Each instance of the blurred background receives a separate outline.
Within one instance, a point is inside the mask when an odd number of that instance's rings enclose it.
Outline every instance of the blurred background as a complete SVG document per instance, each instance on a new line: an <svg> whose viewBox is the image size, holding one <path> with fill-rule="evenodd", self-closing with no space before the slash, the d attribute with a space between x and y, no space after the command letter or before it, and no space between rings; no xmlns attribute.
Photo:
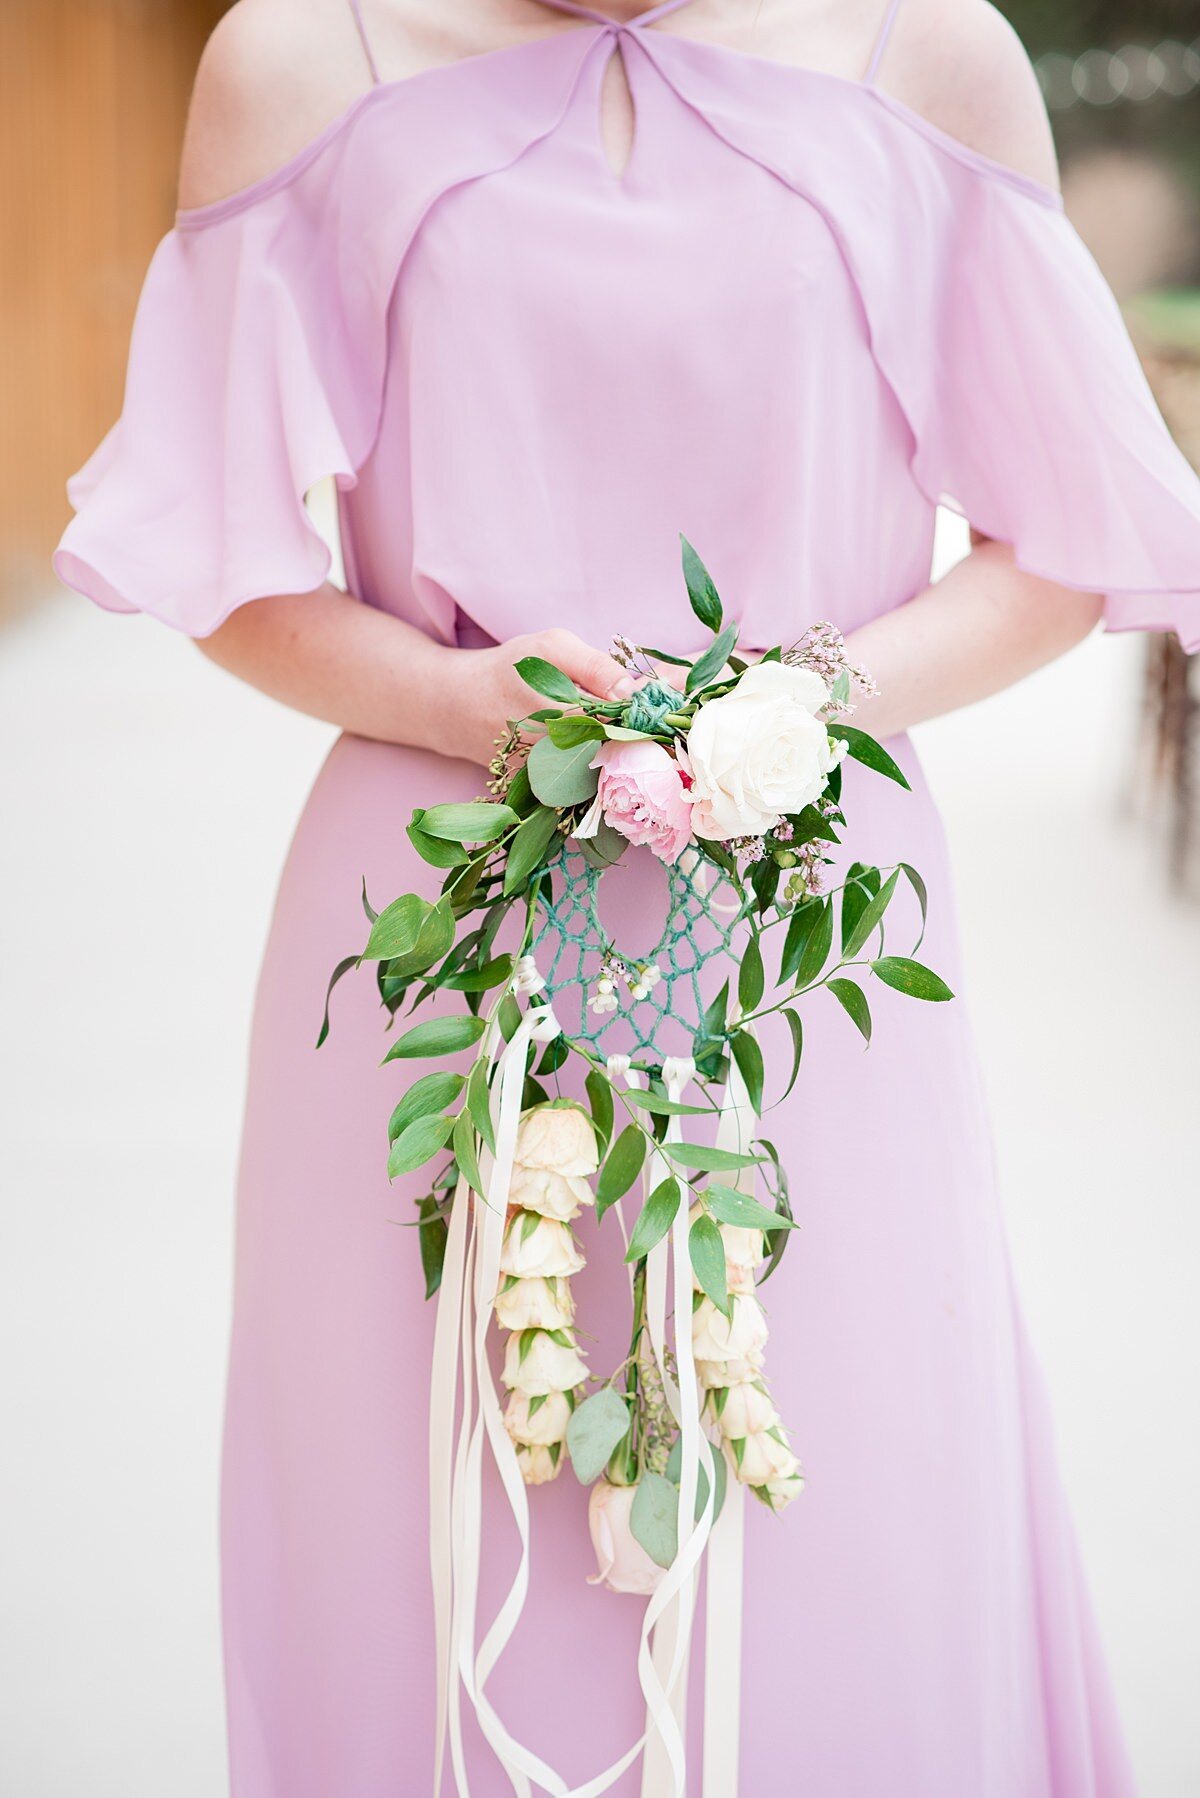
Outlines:
<svg viewBox="0 0 1200 1798"><path fill-rule="evenodd" d="M53 586L46 559L66 517L63 482L117 415L131 314L152 246L170 222L188 86L221 0L0 0L0 751L0 1439L8 1445L0 1557L0 1793L21 1798L211 1798L225 1790L215 1552L216 1481L238 1119L254 976L286 840L332 734L220 676L187 644L144 620L109 621ZM1197 686L1170 640L1099 639L1011 693L921 731L919 745L947 819L1017 1272L1057 1407L1061 1453L1145 1798L1200 1796L1200 1557L1194 1506L1200 1484L1196 1017L1200 1016L1200 807ZM1200 7L1195 0L1005 0L1037 64L1061 150L1068 207L1120 296L1160 401L1185 450L1200 464ZM939 564L962 552L961 535L947 521ZM191 945L182 973L166 954L183 929Z"/></svg>

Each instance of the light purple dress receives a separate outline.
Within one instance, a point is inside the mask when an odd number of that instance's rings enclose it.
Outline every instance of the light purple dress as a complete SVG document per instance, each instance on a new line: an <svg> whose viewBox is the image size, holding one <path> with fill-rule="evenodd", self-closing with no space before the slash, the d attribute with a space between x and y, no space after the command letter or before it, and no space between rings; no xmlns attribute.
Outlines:
<svg viewBox="0 0 1200 1798"><path fill-rule="evenodd" d="M576 12L542 39L375 87L285 167L228 200L183 214L156 256L136 323L124 417L72 488L78 511L55 562L64 580L116 611L144 610L199 636L255 596L313 591L329 568L302 496L335 474L351 590L448 643L476 644L559 623L603 646L615 628L681 652L698 647L677 564L681 529L702 550L750 647L789 642L819 617L852 630L925 586L939 495L1042 576L1106 594L1113 627L1170 626L1200 644L1200 490L1156 413L1113 301L1050 191L965 148L876 88L688 39L671 0L625 28ZM965 1004L923 1008L881 992L870 1053L824 994L810 1008L805 1074L770 1128L789 1164L803 1231L768 1288L770 1375L810 1484L783 1519L749 1507L742 1792L853 1798L1127 1798L1133 1788L1058 1483L1042 1388L1015 1307ZM433 1693L424 1450L432 1309L423 1303L407 1184L387 1187L384 1125L406 1077L377 1067L386 1043L369 980L339 990L330 1044L312 1051L328 971L363 939L359 877L378 901L432 881L402 831L412 806L475 795L482 777L464 762L346 737L333 749L301 821L285 872L258 997L241 1179L224 1487L224 1608L234 1798L392 1798L431 1786ZM534 1493L534 1585L516 1639L489 1688L508 1726L570 1779L584 1781L639 1733L642 1707L632 1659L642 1604L591 1586L585 1493L569 1474ZM851 849L920 866L933 892L927 959L962 991L941 829L910 745L894 743L915 793L850 772ZM628 1299L616 1241L584 1224L589 1266L576 1284L598 1371L623 1354ZM616 176L598 135L601 78L614 48L623 55L637 113L632 157ZM636 870L611 879L618 929L636 937L652 899ZM510 1575L515 1546L500 1524L488 1542L485 1615ZM472 1794L510 1789L474 1739Z"/></svg>

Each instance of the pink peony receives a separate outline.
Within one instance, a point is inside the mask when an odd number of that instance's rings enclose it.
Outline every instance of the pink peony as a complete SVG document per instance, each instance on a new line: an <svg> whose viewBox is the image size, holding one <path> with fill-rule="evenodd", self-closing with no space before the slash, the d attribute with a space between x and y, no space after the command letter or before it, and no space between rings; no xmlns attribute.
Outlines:
<svg viewBox="0 0 1200 1798"><path fill-rule="evenodd" d="M672 866L693 839L690 796L680 767L661 745L648 741L627 742L605 741L591 764L601 770L593 813L635 845L646 845L664 862Z"/></svg>

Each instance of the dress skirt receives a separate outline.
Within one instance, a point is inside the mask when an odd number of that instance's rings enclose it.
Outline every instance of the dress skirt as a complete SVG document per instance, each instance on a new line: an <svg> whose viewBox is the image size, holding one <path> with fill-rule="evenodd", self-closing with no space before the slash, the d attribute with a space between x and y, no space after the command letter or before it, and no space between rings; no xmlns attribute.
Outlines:
<svg viewBox="0 0 1200 1798"><path fill-rule="evenodd" d="M876 1033L869 1051L829 993L806 1000L804 1068L792 1094L763 1125L787 1164L799 1231L761 1295L770 1319L767 1376L808 1478L804 1495L781 1517L748 1503L740 1791L760 1798L1129 1798L1134 1790L1061 1491L1044 1393L1014 1298L985 1112L967 1013L942 829L910 744L889 745L914 785L911 794L852 765L846 771L847 853L919 867L930 888L930 922L922 955L960 995L953 1005L923 1006L870 983ZM288 855L257 997L241 1170L222 1500L223 1596L233 1798L393 1798L432 1791L435 1692L426 1451L433 1304L425 1302L412 1204L429 1177L386 1181L386 1119L414 1072L383 1060L386 1018L367 970L338 987L329 1042L314 1048L329 971L365 941L360 879L378 908L405 889L433 893L439 876L416 858L403 831L414 806L478 795L478 769L433 755L343 736L322 770ZM644 1601L594 1586L585 1491L567 1468L553 1485L533 1489L531 1593L516 1635L487 1688L508 1728L576 1784L610 1763L642 1730L635 1652ZM592 1370L604 1375L625 1355L629 1292L614 1224L578 1221L588 1265L574 1283ZM648 948L650 858L634 857L604 882L616 940L631 951ZM493 1615L515 1566L516 1542L494 1478L486 1493L482 1616ZM512 1789L468 1720L472 1798L498 1798ZM689 1791L699 1791L702 1643L693 1655ZM767 1032L767 1103L785 1084L791 1057ZM888 942L904 953L918 921L896 901ZM641 1790L636 1770L612 1788L622 1798Z"/></svg>

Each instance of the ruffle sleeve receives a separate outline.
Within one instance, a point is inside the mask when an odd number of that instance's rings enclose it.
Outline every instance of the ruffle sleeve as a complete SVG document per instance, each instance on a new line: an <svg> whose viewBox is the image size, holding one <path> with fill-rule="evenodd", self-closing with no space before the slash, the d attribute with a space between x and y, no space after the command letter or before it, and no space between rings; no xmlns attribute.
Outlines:
<svg viewBox="0 0 1200 1798"><path fill-rule="evenodd" d="M326 476L352 486L373 427L377 379L361 363L326 239L329 222L292 187L252 206L185 221L159 245L137 309L121 420L67 489L76 513L53 560L61 580L114 612L145 611L193 636L208 635L238 606L259 596L313 591L327 576L331 556L304 508L306 493Z"/></svg>
<svg viewBox="0 0 1200 1798"><path fill-rule="evenodd" d="M934 255L925 330L914 333L919 359L897 352L901 395L916 437L912 471L930 497L948 499L981 533L1010 544L1020 567L1056 583L1104 595L1107 627L1176 630L1188 650L1200 649L1200 480L1171 437L1147 383L1115 299L1087 249L1049 191L951 161L948 177L952 191L939 255Z"/></svg>

